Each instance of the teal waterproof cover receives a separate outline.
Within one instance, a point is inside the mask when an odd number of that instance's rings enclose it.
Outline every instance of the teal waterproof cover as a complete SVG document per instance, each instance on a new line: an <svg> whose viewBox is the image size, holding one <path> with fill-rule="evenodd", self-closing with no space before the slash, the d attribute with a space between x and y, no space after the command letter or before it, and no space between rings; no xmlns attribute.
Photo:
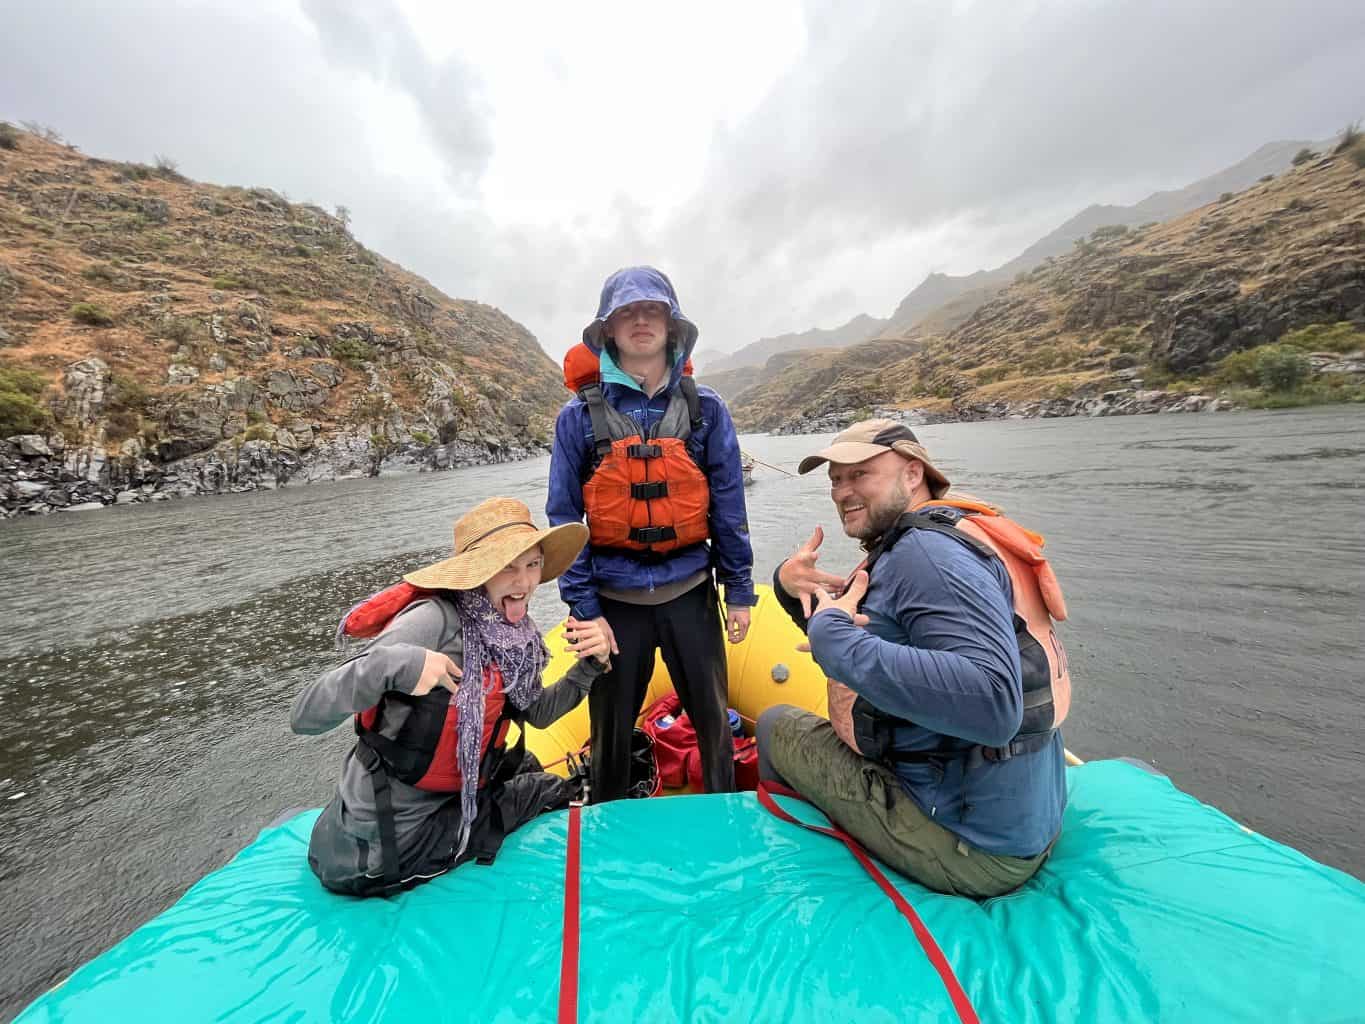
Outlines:
<svg viewBox="0 0 1365 1024"><path fill-rule="evenodd" d="M1247 830L1174 788L1168 780L1121 762L1097 762L1069 770L1070 804L1055 852L1037 877L1018 893L981 903L933 894L892 874L892 879L929 927L983 1022L1345 1022L1365 1019L1365 884ZM35 1022L380 1021L426 1024L448 1021L556 1021L559 1005L567 814L548 814L510 838L493 867L467 866L391 900L355 900L325 893L305 865L312 811L264 833L227 866L202 880L172 907L32 1004L18 1019ZM840 843L770 817L750 793L619 802L582 810L579 1021L954 1021L959 1017L906 920ZM788 801L785 806L807 820L821 820L810 808Z"/></svg>

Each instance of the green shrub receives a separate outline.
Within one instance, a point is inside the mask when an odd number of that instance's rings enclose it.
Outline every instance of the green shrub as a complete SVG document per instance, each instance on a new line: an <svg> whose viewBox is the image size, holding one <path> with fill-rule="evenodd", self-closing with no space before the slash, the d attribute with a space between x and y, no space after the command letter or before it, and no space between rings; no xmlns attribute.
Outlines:
<svg viewBox="0 0 1365 1024"><path fill-rule="evenodd" d="M271 440L274 435L274 427L267 423L257 423L248 427L242 435L243 441L262 441Z"/></svg>
<svg viewBox="0 0 1365 1024"><path fill-rule="evenodd" d="M372 345L355 338L343 338L333 341L331 348L331 355L338 360L353 365L364 362L372 362L376 357L376 352Z"/></svg>
<svg viewBox="0 0 1365 1024"><path fill-rule="evenodd" d="M169 157L158 154L154 159L156 171L160 176L174 180L183 180L183 176L179 173L176 161Z"/></svg>
<svg viewBox="0 0 1365 1024"><path fill-rule="evenodd" d="M1292 393L1307 381L1311 373L1311 364L1301 350L1289 345L1271 344L1231 354L1220 361L1215 375L1218 380L1227 384L1257 386L1269 393Z"/></svg>
<svg viewBox="0 0 1365 1024"><path fill-rule="evenodd" d="M1221 194L1218 200L1219 203L1224 203L1230 201L1235 197L1235 193L1229 191Z"/></svg>
<svg viewBox="0 0 1365 1024"><path fill-rule="evenodd" d="M432 444L434 438L428 433L421 430L411 430L411 436L417 444L425 446Z"/></svg>
<svg viewBox="0 0 1365 1024"><path fill-rule="evenodd" d="M7 122L0 121L0 149L14 150L18 148L18 134L14 126Z"/></svg>
<svg viewBox="0 0 1365 1024"><path fill-rule="evenodd" d="M212 283L212 287L217 290L223 291L236 290L245 290L249 288L249 285L238 278L230 275L224 275L213 278Z"/></svg>
<svg viewBox="0 0 1365 1024"><path fill-rule="evenodd" d="M1350 322L1339 322L1332 324L1314 324L1288 332L1280 338L1280 343L1304 351L1317 351L1346 352L1365 350L1365 332Z"/></svg>
<svg viewBox="0 0 1365 1024"><path fill-rule="evenodd" d="M120 279L120 275L117 269L110 264L102 263L96 263L82 269L81 276L86 280L112 287L117 284Z"/></svg>
<svg viewBox="0 0 1365 1024"><path fill-rule="evenodd" d="M41 373L24 368L0 366L0 439L18 434L41 433L49 426L51 419L49 412L39 401L46 387L46 380Z"/></svg>
<svg viewBox="0 0 1365 1024"><path fill-rule="evenodd" d="M112 315L102 307L97 304L88 302L81 302L73 305L70 310L70 316L76 322L93 326L110 326L114 321Z"/></svg>
<svg viewBox="0 0 1365 1024"><path fill-rule="evenodd" d="M1291 161L1293 166L1300 166L1317 157L1318 153L1310 148L1304 147L1297 152Z"/></svg>
<svg viewBox="0 0 1365 1024"><path fill-rule="evenodd" d="M1090 238L1097 241L1121 237L1127 234L1129 229L1126 225L1120 224L1100 226L1091 232Z"/></svg>
<svg viewBox="0 0 1365 1024"><path fill-rule="evenodd" d="M1221 359L1214 373L1215 379L1221 383L1233 385L1254 386L1257 382L1256 359L1256 350L1252 349L1233 353Z"/></svg>
<svg viewBox="0 0 1365 1024"><path fill-rule="evenodd" d="M119 176L122 180L131 181L145 181L151 179L155 173L153 168L145 164L133 162L126 162L119 165Z"/></svg>
<svg viewBox="0 0 1365 1024"><path fill-rule="evenodd" d="M1365 169L1365 142L1358 142L1346 151L1346 155L1358 168Z"/></svg>
<svg viewBox="0 0 1365 1024"><path fill-rule="evenodd" d="M1341 154L1350 150L1358 143L1365 139L1365 133L1361 132L1360 121L1349 123L1341 132L1337 144L1333 150L1334 154Z"/></svg>
<svg viewBox="0 0 1365 1024"><path fill-rule="evenodd" d="M203 326L201 322L191 317L168 317L161 322L159 329L160 337L180 345L190 344L197 340L205 340Z"/></svg>
<svg viewBox="0 0 1365 1024"><path fill-rule="evenodd" d="M1267 174L1258 179L1260 183L1265 183L1269 182L1273 180L1275 176L1272 174Z"/></svg>

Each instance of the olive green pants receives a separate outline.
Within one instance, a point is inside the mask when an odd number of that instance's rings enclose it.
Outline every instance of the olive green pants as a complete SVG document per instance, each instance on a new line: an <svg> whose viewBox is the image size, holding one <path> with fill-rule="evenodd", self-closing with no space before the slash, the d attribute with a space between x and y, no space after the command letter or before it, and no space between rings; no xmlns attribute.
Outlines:
<svg viewBox="0 0 1365 1024"><path fill-rule="evenodd" d="M781 705L765 710L757 725L760 777L784 784L802 795L889 867L936 892L980 898L999 896L1018 888L1036 873L1050 851L1028 858L990 854L977 850L928 817L905 792L897 776L889 768L860 756L840 739L827 719L791 706Z"/></svg>

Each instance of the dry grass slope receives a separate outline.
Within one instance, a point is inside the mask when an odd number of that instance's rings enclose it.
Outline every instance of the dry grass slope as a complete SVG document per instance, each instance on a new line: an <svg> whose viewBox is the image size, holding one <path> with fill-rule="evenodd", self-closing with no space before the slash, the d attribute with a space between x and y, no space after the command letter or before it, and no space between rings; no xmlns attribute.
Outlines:
<svg viewBox="0 0 1365 1024"><path fill-rule="evenodd" d="M366 431L401 441L417 437L546 437L561 399L557 370L525 329L493 307L451 298L360 244L348 231L347 218L262 188L223 187L188 181L165 156L150 165L94 160L63 144L4 125L0 127L0 421L0 438L37 415L73 439L115 447L127 437L139 437L148 448L179 439L178 454L289 424L306 424L322 437L333 431ZM69 367L94 357L109 368L97 409L77 408L88 396L71 395ZM45 386L35 397L34 374Z"/></svg>

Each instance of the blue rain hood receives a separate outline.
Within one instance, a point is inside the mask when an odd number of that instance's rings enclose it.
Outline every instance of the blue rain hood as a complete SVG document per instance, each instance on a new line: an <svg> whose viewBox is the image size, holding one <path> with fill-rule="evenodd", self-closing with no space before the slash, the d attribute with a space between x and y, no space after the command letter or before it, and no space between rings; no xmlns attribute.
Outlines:
<svg viewBox="0 0 1365 1024"><path fill-rule="evenodd" d="M596 317L583 329L582 340L591 350L601 355L604 349L602 333L608 318L615 310L635 302L649 301L666 303L670 311L670 335L677 339L673 370L682 365L691 354L699 333L697 327L683 315L672 283L664 273L652 267L639 266L621 269L609 276L603 285Z"/></svg>

